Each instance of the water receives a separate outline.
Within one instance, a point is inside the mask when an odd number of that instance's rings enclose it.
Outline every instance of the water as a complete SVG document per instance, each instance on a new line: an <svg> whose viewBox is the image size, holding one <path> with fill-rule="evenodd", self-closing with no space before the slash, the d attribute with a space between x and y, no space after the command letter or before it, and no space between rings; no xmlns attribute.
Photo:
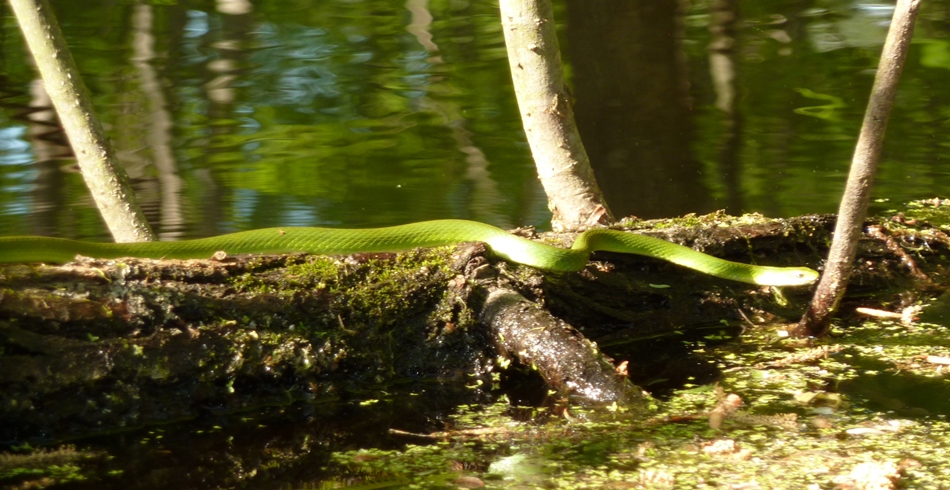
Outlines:
<svg viewBox="0 0 950 490"><path fill-rule="evenodd" d="M148 217L165 240L267 226L379 226L433 218L472 218L501 226L546 225L549 217L514 103L496 5L480 2L411 0L402 4L379 1L301 1L279 7L234 1L197 5L132 5L110 2L54 2L65 32L121 160L131 174ZM716 4L694 4L682 11L638 7L631 3L570 1L557 5L563 51L582 135L614 213L652 218L720 209L780 216L835 211L886 28L889 6L849 2L787 2L770 8L743 2L733 23ZM0 233L106 238L105 232L48 111L34 109L48 107L10 13L4 9L0 56ZM896 201L950 194L945 162L950 132L950 85L945 82L950 63L946 1L924 5L888 134L876 196Z"/></svg>
<svg viewBox="0 0 950 490"><path fill-rule="evenodd" d="M300 0L293 2L141 4L58 1L55 5L99 112L136 187L149 218L165 240L268 226L380 226L433 218L470 218L502 226L545 225L549 214L531 162L511 89L496 4L461 0L404 2ZM824 465L828 454L880 455L903 440L926 442L892 457L919 459L928 472L946 465L939 452L947 429L946 385L935 378L881 372L874 341L851 362L852 352L786 370L747 368L776 354L768 348L710 351L712 340L667 347L646 343L658 360L641 369L639 382L672 403L672 413L701 413L715 403L711 380L740 392L755 415L789 412L830 419L834 426L824 432L803 422L793 431L755 427L727 433L760 453L753 459L708 458L693 445L723 436L700 420L635 428L628 422L596 434L597 443L579 444L587 428L564 417L508 417L495 424L532 422L526 431L478 445L452 439L451 453L435 463L415 455L431 441L387 433L390 428L425 433L453 428L457 397L430 390L395 391L371 406L359 400L336 400L224 417L210 413L194 421L76 441L80 455L64 454L50 472L79 467L77 487L240 486L246 482L271 488L315 485L328 478L341 485L408 475L440 475L459 464L458 474L491 475L494 463L525 453L539 476L517 475L527 485L553 477L546 472L587 475L608 467L630 482L647 463L692 469L682 458L700 458L728 482L735 467L761 472L757 457L771 454L780 479L796 469L781 448L813 444ZM835 211L886 28L888 5L835 1L741 2L736 23L725 22L716 2L694 2L679 13L639 2L573 0L557 4L564 56L584 140L615 213L651 217L722 210L784 216ZM107 235L48 110L36 81L14 22L4 9L0 59L0 234L38 234L105 239ZM950 195L947 161L950 105L950 3L925 2L889 129L876 196L879 210L909 199ZM877 444L844 431L885 419L888 412L909 420L906 432ZM785 393L827 390L852 398L853 407L801 407ZM534 385L538 398L510 392L513 401L535 405L545 390ZM843 466L817 482L826 485ZM929 347L920 354L946 354Z"/></svg>

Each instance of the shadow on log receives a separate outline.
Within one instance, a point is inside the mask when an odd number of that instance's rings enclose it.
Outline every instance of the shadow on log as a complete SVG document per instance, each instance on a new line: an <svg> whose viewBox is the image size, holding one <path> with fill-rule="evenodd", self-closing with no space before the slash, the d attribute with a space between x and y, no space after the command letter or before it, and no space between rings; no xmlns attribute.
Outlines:
<svg viewBox="0 0 950 490"><path fill-rule="evenodd" d="M490 390L494 373L512 370L508 362L541 379L558 398L642 407L649 401L633 383L643 382L644 363L633 351L602 346L622 346L640 339L712 324L796 320L809 296L808 287L785 291L790 303L780 306L767 289L708 277L664 262L636 256L598 253L584 271L557 275L490 259L481 245L473 244L396 254L368 254L340 257L290 255L180 261L82 259L64 266L14 265L0 268L0 441L53 440L195 417L205 413L231 413L267 405L335 399L367 399L396 384L422 380L471 391ZM786 220L712 215L674 220L626 223L628 227L733 260L765 264L821 266L834 217L812 216ZM849 298L878 298L877 302L910 301L906 291L939 291L945 283L944 259L950 240L939 229L879 220L876 235L864 238ZM573 235L549 235L541 239L569 244ZM632 380L617 365L628 360Z"/></svg>

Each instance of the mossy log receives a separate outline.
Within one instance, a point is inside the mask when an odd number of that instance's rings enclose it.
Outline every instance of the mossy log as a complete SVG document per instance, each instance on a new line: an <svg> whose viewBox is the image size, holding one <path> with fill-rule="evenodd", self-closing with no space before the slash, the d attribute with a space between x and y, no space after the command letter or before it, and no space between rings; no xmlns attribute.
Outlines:
<svg viewBox="0 0 950 490"><path fill-rule="evenodd" d="M378 391L411 378L488 389L492 375L513 360L536 369L556 394L601 403L642 403L640 392L591 341L610 343L720 322L796 320L809 294L808 288L785 291L790 303L780 306L767 289L708 277L651 258L601 253L582 272L554 275L491 259L478 243L396 254L366 254L343 257L288 255L178 261L80 259L62 266L14 265L0 266L0 441L53 439L194 417L204 412L227 413L259 406L336 397L372 398ZM668 221L632 222L626 226L735 260L775 265L819 265L826 252L833 216L813 216L786 220L712 215ZM878 302L909 301L897 292L942 290L949 239L939 229L880 221L875 235L866 237L851 289L852 298L876 295ZM545 311L550 320L534 318L535 328L511 328L527 307ZM492 290L509 299L516 294L533 304L492 306ZM544 235L541 240L570 243L572 235ZM637 359L628 359L635 377Z"/></svg>

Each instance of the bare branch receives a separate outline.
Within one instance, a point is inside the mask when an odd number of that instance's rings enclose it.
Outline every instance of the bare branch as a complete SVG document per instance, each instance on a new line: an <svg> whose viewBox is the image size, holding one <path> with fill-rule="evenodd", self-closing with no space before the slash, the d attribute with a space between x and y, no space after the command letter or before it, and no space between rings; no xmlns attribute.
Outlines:
<svg viewBox="0 0 950 490"><path fill-rule="evenodd" d="M897 91L897 87L912 37L915 17L920 4L920 0L898 0L882 54L853 158L845 192L841 202L834 236L827 264L809 308L799 323L796 333L802 335L821 335L827 331L831 315L835 313L845 291L853 266L858 240L861 235L887 124Z"/></svg>

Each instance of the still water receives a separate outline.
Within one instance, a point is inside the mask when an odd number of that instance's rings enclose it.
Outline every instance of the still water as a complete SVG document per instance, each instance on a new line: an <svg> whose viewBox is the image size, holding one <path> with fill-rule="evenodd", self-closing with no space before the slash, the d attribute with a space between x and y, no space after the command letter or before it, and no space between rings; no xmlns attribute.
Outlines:
<svg viewBox="0 0 950 490"><path fill-rule="evenodd" d="M518 119L495 2L408 0L402 3L368 0L122 2L54 1L73 51L120 157L133 179L149 218L165 240L268 226L381 226L433 218L469 218L504 226L545 225L549 216ZM732 2L632 2L572 0L556 2L564 58L584 141L614 214L654 217L722 209L782 216L835 211L891 10L889 5L838 1ZM230 416L210 412L198 420L89 438L42 453L51 469L44 473L0 474L7 481L63 481L72 488L204 488L211 487L318 488L372 482L362 488L392 488L384 480L394 474L441 481L445 472L494 475L496 487L513 480L536 487L562 473L584 476L607 470L635 479L634 454L666 451L668 460L691 471L693 463L680 464L699 434L715 438L704 421L630 431L625 422L592 444L581 444L582 426L551 416L553 443L516 435L497 443L439 442L390 434L390 428L422 433L465 426L458 414L493 415L483 393L423 384L397 389L369 401L324 400ZM86 192L5 3L0 7L0 234L40 234L104 239L108 236ZM876 196L879 211L906 200L950 195L950 82L950 1L925 2L889 129ZM907 442L949 429L945 417L947 387L933 380L851 375L841 389L854 395L857 417L876 418L859 399L923 419L918 434L896 436ZM671 362L655 362L654 395L695 383L703 386L682 393L704 401L686 411L700 412L715 403L709 370L730 357L706 349L718 341L743 354L728 332L663 346L646 346ZM753 433L741 443L759 450L842 438L807 437L786 442L792 431ZM790 369L780 377L801 381L800 392L838 382L827 370ZM775 401L774 385L744 390L752 407L810 413ZM780 480L796 466L782 453L769 464L727 458L723 467L773 468ZM819 455L878 451L897 442L848 439L844 450L808 449ZM496 463L529 454L513 477ZM419 451L444 446L457 452L433 461ZM943 459L927 458L911 452L927 469L947 467ZM544 429L543 416L511 417ZM944 440L925 444L943 455ZM751 370L749 380L764 380L760 370Z"/></svg>
<svg viewBox="0 0 950 490"><path fill-rule="evenodd" d="M434 218L468 218L503 226L546 225L549 217L515 105L495 2L409 0L405 2L300 0L291 3L220 0L216 2L54 2L74 54L120 158L133 179L144 209L164 240L268 226L380 226ZM681 8L623 2L557 1L562 48L582 135L612 210L619 216L657 217L722 210L782 216L835 211L891 10L888 5L840 1L806 2L693 2ZM34 234L102 238L107 235L87 195L8 8L3 5L0 57L0 234ZM888 134L876 196L894 202L950 194L947 153L950 142L950 8L945 1L924 4Z"/></svg>

